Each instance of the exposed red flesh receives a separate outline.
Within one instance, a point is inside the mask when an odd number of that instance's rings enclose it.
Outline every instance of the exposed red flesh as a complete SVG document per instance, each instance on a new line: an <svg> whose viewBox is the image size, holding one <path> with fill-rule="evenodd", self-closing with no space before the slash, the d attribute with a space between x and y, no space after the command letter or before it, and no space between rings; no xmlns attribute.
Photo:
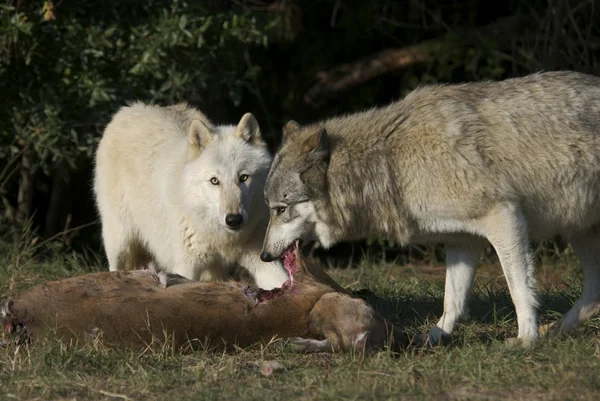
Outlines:
<svg viewBox="0 0 600 401"><path fill-rule="evenodd" d="M284 267L288 273L289 279L284 282L280 288L269 290L264 290L259 288L252 290L248 287L244 289L244 293L248 298L252 299L257 303L259 303L277 298L285 294L293 287L294 281L294 276L297 271L297 264L295 251L296 251L298 244L293 242L283 253L281 257Z"/></svg>
<svg viewBox="0 0 600 401"><path fill-rule="evenodd" d="M10 313L10 306L7 305L3 311L2 334L0 341L0 345L6 345L11 337L17 338L17 343L25 343L28 339L28 331L24 320L19 318L15 316Z"/></svg>
<svg viewBox="0 0 600 401"><path fill-rule="evenodd" d="M297 245L293 244L286 249L282 255L283 264L289 276L289 280L284 283L282 287L284 287L289 281L289 285L292 286L294 281L294 276L297 270L296 255L295 253Z"/></svg>

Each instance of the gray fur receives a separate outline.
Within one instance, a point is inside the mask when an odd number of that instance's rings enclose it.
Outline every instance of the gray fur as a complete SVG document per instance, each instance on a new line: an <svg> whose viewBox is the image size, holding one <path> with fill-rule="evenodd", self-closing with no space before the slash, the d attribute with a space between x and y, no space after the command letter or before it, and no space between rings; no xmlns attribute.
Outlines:
<svg viewBox="0 0 600 401"><path fill-rule="evenodd" d="M482 246L489 241L497 251L516 307L519 324L519 338L528 343L537 337L533 268L528 242L561 236L572 241L582 237L595 238L595 251L586 250L586 279L590 288L566 319L568 327L557 328L555 332L574 328L600 307L600 115L600 78L579 73L562 71L541 73L503 81L421 86L403 99L387 106L332 118L300 127L292 121L284 129L284 140L274 159L265 185L265 198L271 210L270 222L263 248L264 255L274 259L296 238L317 239L327 248L341 241L359 240L371 237L385 237L400 244L442 242L454 249L448 260L444 315L431 334L434 340L451 333L455 322L467 313L465 300L471 288L475 265ZM286 210L277 216L277 206ZM573 318L585 310L580 319Z"/></svg>

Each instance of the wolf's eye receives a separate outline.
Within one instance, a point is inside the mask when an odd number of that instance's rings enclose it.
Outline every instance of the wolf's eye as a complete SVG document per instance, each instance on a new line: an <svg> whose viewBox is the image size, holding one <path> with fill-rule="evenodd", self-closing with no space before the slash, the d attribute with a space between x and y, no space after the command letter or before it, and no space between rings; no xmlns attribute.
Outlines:
<svg viewBox="0 0 600 401"><path fill-rule="evenodd" d="M281 206L275 208L276 215L280 215L285 212L286 208L287 207Z"/></svg>
<svg viewBox="0 0 600 401"><path fill-rule="evenodd" d="M247 179L250 177L246 174L242 174L239 178L240 182L244 182L248 180Z"/></svg>
<svg viewBox="0 0 600 401"><path fill-rule="evenodd" d="M215 177L212 177L210 180L210 181L213 185L217 185L219 184L219 180Z"/></svg>

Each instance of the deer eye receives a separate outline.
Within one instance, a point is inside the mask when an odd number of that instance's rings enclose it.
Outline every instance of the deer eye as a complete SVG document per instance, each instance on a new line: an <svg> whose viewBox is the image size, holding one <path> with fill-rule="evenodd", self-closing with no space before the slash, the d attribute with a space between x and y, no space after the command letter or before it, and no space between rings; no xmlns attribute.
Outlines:
<svg viewBox="0 0 600 401"><path fill-rule="evenodd" d="M213 185L217 185L219 184L219 180L215 177L212 177L210 180L210 181Z"/></svg>

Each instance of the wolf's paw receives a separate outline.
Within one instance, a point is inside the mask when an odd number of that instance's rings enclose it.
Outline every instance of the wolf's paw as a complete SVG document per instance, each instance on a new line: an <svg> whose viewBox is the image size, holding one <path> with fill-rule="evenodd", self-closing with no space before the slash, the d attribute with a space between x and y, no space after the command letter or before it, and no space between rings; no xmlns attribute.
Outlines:
<svg viewBox="0 0 600 401"><path fill-rule="evenodd" d="M451 334L446 333L442 329L436 326L431 329L427 335L419 335L421 341L425 343L428 347L435 346L440 346L447 345L451 342L452 338Z"/></svg>
<svg viewBox="0 0 600 401"><path fill-rule="evenodd" d="M569 328L564 326L562 320L557 320L559 321L554 322L544 325L539 328L539 333L540 337L551 338L562 336L566 334L570 331Z"/></svg>

